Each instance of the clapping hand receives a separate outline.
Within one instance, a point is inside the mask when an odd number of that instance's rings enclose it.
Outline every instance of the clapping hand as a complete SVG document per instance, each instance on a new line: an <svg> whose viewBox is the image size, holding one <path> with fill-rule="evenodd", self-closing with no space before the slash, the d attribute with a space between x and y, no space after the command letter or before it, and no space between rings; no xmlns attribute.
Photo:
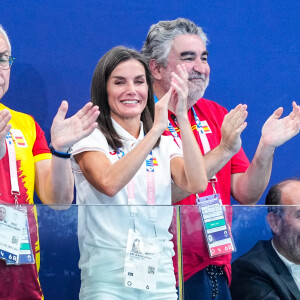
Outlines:
<svg viewBox="0 0 300 300"><path fill-rule="evenodd" d="M6 136L8 132L9 132L11 128L11 124L8 124L11 118L11 116L10 112L6 109L0 111L0 160L4 155L6 150L5 143Z"/></svg>
<svg viewBox="0 0 300 300"><path fill-rule="evenodd" d="M263 126L262 131L262 140L263 144L271 147L275 148L281 145L299 133L300 127L300 106L297 105L295 101L292 102L293 109L291 113L287 116L283 118L281 118L283 111L282 107L278 108L268 119Z"/></svg>
<svg viewBox="0 0 300 300"><path fill-rule="evenodd" d="M240 150L242 143L241 138L241 134L247 125L246 120L248 114L247 109L247 105L239 104L227 114L224 118L221 129L222 136L220 144L220 147L232 155L236 154Z"/></svg>
<svg viewBox="0 0 300 300"><path fill-rule="evenodd" d="M187 106L188 88L188 73L184 64L180 65L177 65L177 72L172 72L172 79L171 83L172 91L172 96L169 105L170 110L174 112L177 118L180 118L180 116L186 116L188 110Z"/></svg>
<svg viewBox="0 0 300 300"><path fill-rule="evenodd" d="M95 129L97 125L96 121L100 113L98 106L94 106L91 102L88 103L74 115L72 117L65 119L68 108L68 102L63 100L54 119L51 128L51 144L53 145L54 149L62 152L66 152L71 146L83 138L87 136Z"/></svg>

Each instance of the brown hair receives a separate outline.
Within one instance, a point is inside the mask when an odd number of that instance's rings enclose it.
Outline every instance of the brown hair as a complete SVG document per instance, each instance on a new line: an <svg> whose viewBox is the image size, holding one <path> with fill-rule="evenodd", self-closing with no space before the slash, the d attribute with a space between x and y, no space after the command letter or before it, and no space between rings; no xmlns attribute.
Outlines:
<svg viewBox="0 0 300 300"><path fill-rule="evenodd" d="M146 106L141 115L141 121L143 122L144 134L149 132L153 125L155 110L154 96L152 82L152 76L145 60L141 54L134 50L122 46L118 46L107 52L99 61L95 69L92 80L91 89L91 100L94 105L98 105L101 112L97 120L99 128L106 138L110 146L115 150L123 146L122 140L115 130L113 126L110 114L110 108L108 103L107 84L108 79L114 69L122 62L132 59L139 61L144 66L147 84L148 86L148 97ZM155 147L159 145L160 140L159 138L155 146Z"/></svg>

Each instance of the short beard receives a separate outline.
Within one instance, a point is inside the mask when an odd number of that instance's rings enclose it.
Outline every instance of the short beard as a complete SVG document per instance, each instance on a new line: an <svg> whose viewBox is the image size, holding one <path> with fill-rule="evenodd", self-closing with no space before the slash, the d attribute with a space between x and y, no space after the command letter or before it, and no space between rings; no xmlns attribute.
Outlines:
<svg viewBox="0 0 300 300"><path fill-rule="evenodd" d="M205 81L198 84L191 82L189 84L188 98L187 102L188 108L189 109L194 105L196 104L198 100L202 98L209 84L209 77L204 79L206 80Z"/></svg>
<svg viewBox="0 0 300 300"><path fill-rule="evenodd" d="M195 105L196 104L198 100L202 98L209 84L209 77L206 78L204 75L194 71L192 71L189 75L189 79L197 78L201 78L204 80L199 83L197 83L190 81L189 80L188 86L189 90L188 91L188 95L187 104L189 110L193 105ZM162 82L164 89L167 93L170 87L170 83L172 79L171 72L166 72Z"/></svg>

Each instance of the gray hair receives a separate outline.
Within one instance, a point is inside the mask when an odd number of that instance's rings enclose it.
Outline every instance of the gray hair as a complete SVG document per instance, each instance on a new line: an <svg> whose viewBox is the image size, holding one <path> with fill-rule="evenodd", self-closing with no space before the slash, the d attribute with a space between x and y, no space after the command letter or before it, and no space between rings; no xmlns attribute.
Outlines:
<svg viewBox="0 0 300 300"><path fill-rule="evenodd" d="M8 45L10 54L11 54L11 45L7 34L2 25L0 23L0 35L2 35L6 41Z"/></svg>
<svg viewBox="0 0 300 300"><path fill-rule="evenodd" d="M191 21L183 18L179 18L171 21L161 21L151 26L141 51L143 55L149 64L151 59L155 59L157 63L166 67L167 65L167 59L171 49L172 42L176 36L184 34L193 34L199 36L203 42L206 47L208 40L206 35L201 28Z"/></svg>

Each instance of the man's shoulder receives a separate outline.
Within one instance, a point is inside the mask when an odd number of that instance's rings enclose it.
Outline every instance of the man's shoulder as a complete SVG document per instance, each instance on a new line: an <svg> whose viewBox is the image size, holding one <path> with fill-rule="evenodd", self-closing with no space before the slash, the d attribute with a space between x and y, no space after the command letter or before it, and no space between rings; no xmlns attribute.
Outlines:
<svg viewBox="0 0 300 300"><path fill-rule="evenodd" d="M226 108L216 102L215 101L204 98L200 98L193 107L197 109L203 110L208 109L211 111L215 111L217 110L222 112L226 114L227 112Z"/></svg>
<svg viewBox="0 0 300 300"><path fill-rule="evenodd" d="M247 252L233 262L232 267L235 268L235 267L239 268L240 264L244 264L248 262L253 265L258 264L260 264L263 260L266 264L266 258L274 253L270 240L260 240Z"/></svg>
<svg viewBox="0 0 300 300"><path fill-rule="evenodd" d="M254 256L259 252L265 252L267 247L268 249L270 245L271 247L271 241L269 240L260 240L248 251L239 258L238 257L237 261L241 259L250 258L253 256Z"/></svg>
<svg viewBox="0 0 300 300"><path fill-rule="evenodd" d="M205 98L200 98L197 102L196 104L200 102L200 103L203 102L204 102L211 105L215 105L221 107L222 107L220 104L213 100Z"/></svg>
<svg viewBox="0 0 300 300"><path fill-rule="evenodd" d="M232 265L232 282L230 287L232 299L256 299L299 299L299 291L289 271L277 254L270 241L259 241L252 249L235 261Z"/></svg>
<svg viewBox="0 0 300 300"><path fill-rule="evenodd" d="M0 110L6 109L9 110L10 113L12 117L12 119L16 118L20 119L21 117L21 119L30 120L34 120L32 116L28 114L21 112L15 110L8 107L1 103L0 104Z"/></svg>

